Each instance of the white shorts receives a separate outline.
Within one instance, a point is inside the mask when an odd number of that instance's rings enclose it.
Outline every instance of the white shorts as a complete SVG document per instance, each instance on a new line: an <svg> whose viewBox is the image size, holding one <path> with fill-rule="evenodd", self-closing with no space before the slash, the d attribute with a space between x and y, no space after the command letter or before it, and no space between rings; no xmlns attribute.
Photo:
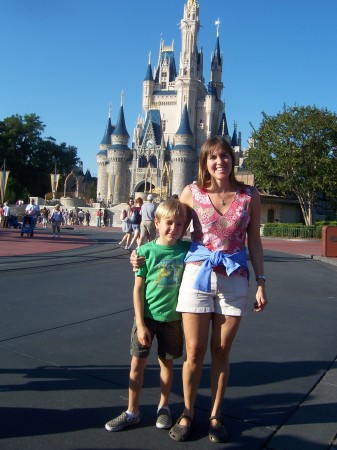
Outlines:
<svg viewBox="0 0 337 450"><path fill-rule="evenodd" d="M241 276L226 276L212 271L211 276L211 293L195 290L193 285L200 267L195 264L186 264L179 293L177 308L177 312L202 313L216 313L231 316L246 316L248 311L248 279Z"/></svg>

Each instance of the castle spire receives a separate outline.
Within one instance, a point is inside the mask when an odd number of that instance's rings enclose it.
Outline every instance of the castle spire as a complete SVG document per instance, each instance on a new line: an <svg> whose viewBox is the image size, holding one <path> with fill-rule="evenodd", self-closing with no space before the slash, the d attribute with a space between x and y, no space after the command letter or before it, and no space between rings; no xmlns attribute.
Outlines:
<svg viewBox="0 0 337 450"><path fill-rule="evenodd" d="M188 114L187 105L185 104L182 115L180 124L178 129L176 133L176 137L178 135L186 135L193 136L193 134L191 130Z"/></svg>
<svg viewBox="0 0 337 450"><path fill-rule="evenodd" d="M100 144L103 145L111 145L111 136L114 130L114 128L111 123L111 101L109 105L108 120L104 134L104 135Z"/></svg>
<svg viewBox="0 0 337 450"><path fill-rule="evenodd" d="M238 142L237 129L237 123L235 120L234 125L234 131L232 136L232 140L231 144L233 148L234 147L238 146Z"/></svg>
<svg viewBox="0 0 337 450"><path fill-rule="evenodd" d="M184 7L184 16L180 23L181 34L182 38L182 45L180 57L180 76L189 77L197 77L198 59L198 35L200 26L199 15L199 6L197 0L188 0Z"/></svg>
<svg viewBox="0 0 337 450"><path fill-rule="evenodd" d="M129 135L126 128L123 104L123 101L124 93L122 89L121 98L121 104L117 121L115 128L113 132L113 136L117 136L117 135L129 138Z"/></svg>
<svg viewBox="0 0 337 450"><path fill-rule="evenodd" d="M222 71L223 59L220 50L220 40L219 35L220 19L215 20L216 30L216 43L214 52L212 53L211 64L211 75L210 84L209 88L211 92L215 92L218 98L220 100L223 87L223 84L221 80L222 76Z"/></svg>

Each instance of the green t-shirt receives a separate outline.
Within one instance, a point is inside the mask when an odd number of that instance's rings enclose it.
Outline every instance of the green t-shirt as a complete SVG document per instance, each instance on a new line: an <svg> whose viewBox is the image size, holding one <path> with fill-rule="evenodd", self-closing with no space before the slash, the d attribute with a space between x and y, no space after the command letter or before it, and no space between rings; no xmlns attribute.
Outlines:
<svg viewBox="0 0 337 450"><path fill-rule="evenodd" d="M176 311L179 290L184 269L184 259L191 243L187 241L179 241L173 246L168 246L157 244L155 240L143 245L137 251L137 255L146 257L146 263L134 275L145 278L144 317L163 322L169 322L181 319L181 314Z"/></svg>

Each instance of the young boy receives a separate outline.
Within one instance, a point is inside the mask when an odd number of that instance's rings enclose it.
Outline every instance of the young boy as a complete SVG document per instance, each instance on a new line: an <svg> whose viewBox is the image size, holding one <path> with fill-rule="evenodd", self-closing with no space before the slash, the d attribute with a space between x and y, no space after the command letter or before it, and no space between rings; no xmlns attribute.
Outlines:
<svg viewBox="0 0 337 450"><path fill-rule="evenodd" d="M191 243L181 240L190 221L190 215L187 207L175 199L169 199L158 206L155 215L155 226L159 233L159 238L140 247L137 251L138 255L145 257L146 263L135 274L135 280L133 296L135 316L131 339L131 364L129 380L129 390L128 409L117 417L106 423L105 428L109 431L118 431L135 425L140 422L139 401L147 359L155 335L158 343L158 358L160 369L160 380L161 390L157 413L156 428L169 429L172 424L168 402L173 380L173 359L181 357L183 348L183 338L180 314L176 312L177 299L184 268L184 259Z"/></svg>

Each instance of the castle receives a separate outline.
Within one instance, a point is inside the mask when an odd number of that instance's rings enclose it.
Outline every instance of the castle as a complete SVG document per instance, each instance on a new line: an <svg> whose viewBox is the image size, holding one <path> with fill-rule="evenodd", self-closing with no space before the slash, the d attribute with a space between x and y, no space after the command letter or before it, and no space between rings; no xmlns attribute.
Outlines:
<svg viewBox="0 0 337 450"><path fill-rule="evenodd" d="M126 126L122 99L117 122L114 126L111 122L110 111L104 135L97 156L98 171L97 196L116 204L126 202L129 196L138 193L153 193L160 201L174 194L180 194L184 187L196 179L198 155L202 144L207 138L218 135L229 141L235 152L237 167L242 163L241 137L235 123L233 135L229 135L224 105L221 98L223 87L222 79L223 57L220 51L219 29L220 21L216 20L216 42L211 58L210 79L206 87L203 72L203 51L198 49L198 35L200 27L199 14L199 3L195 0L188 0L184 6L184 14L180 24L182 42L178 71L176 65L173 45L165 46L161 38L158 64L153 71L150 56L143 85L142 106L145 114L145 118L139 118L134 132L131 147L128 146L129 136Z"/></svg>

